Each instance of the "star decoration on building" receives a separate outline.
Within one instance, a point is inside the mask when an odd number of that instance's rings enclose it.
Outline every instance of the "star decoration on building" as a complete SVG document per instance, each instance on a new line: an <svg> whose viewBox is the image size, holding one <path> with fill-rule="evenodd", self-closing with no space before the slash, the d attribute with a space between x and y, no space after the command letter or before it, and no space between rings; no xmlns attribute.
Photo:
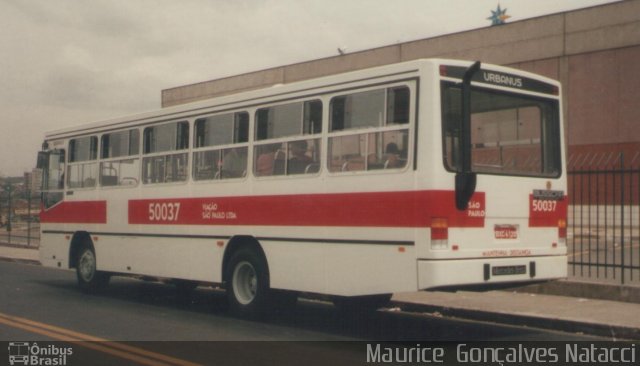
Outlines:
<svg viewBox="0 0 640 366"><path fill-rule="evenodd" d="M492 24L492 26L505 24L506 19L512 17L506 14L507 9L502 10L499 4L498 5L496 11L492 10L491 11L492 15L489 17L485 19L490 20L491 20Z"/></svg>

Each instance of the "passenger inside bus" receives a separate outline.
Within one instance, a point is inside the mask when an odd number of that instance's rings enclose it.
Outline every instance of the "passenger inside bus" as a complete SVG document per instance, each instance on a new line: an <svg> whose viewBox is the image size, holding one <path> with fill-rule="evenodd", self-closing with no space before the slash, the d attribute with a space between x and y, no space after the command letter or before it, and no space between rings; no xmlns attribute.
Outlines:
<svg viewBox="0 0 640 366"><path fill-rule="evenodd" d="M390 142L392 143L387 144L385 154L382 155L381 161L384 165L384 169L401 167L403 165L400 160L400 151L396 143Z"/></svg>
<svg viewBox="0 0 640 366"><path fill-rule="evenodd" d="M274 165L276 159L279 155L277 153L280 148L280 144L270 144L259 147L261 152L257 159L255 168L257 176L268 176L274 174Z"/></svg>
<svg viewBox="0 0 640 366"><path fill-rule="evenodd" d="M247 148L233 148L228 151L224 157L222 162L221 173L221 178L233 178L244 177L246 173L247 157Z"/></svg>
<svg viewBox="0 0 640 366"><path fill-rule="evenodd" d="M311 157L307 155L308 147L307 141L303 140L295 141L289 143L289 147L291 156L288 162L288 174L302 174L306 172L308 166L314 163L314 161Z"/></svg>

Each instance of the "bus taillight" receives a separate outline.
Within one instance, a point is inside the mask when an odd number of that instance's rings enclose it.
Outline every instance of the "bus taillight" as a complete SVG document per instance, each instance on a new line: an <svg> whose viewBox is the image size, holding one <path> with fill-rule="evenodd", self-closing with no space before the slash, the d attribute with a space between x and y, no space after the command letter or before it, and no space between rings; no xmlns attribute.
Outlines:
<svg viewBox="0 0 640 366"><path fill-rule="evenodd" d="M561 243L564 244L566 243L567 231L567 226L566 219L559 219L558 222L558 236L560 240Z"/></svg>
<svg viewBox="0 0 640 366"><path fill-rule="evenodd" d="M445 218L432 218L431 223L431 249L448 249L448 220Z"/></svg>

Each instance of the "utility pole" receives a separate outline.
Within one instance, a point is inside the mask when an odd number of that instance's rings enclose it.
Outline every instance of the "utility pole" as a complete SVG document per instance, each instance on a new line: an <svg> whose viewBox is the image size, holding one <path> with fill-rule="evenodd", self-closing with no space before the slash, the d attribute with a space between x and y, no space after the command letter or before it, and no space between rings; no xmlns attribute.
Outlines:
<svg viewBox="0 0 640 366"><path fill-rule="evenodd" d="M32 219L31 214L31 189L30 185L26 186L27 192L27 247L31 247L31 223Z"/></svg>
<svg viewBox="0 0 640 366"><path fill-rule="evenodd" d="M5 185L4 190L6 194L7 198L7 219L6 230L8 234L8 243L11 244L11 239L12 239L11 235L12 229L11 223L12 219L12 192L13 188L11 184L7 182Z"/></svg>

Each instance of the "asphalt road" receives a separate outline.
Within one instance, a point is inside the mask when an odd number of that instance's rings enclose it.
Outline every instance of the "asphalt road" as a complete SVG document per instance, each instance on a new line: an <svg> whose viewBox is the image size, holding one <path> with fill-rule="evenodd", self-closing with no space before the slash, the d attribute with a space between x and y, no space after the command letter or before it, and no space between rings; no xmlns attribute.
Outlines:
<svg viewBox="0 0 640 366"><path fill-rule="evenodd" d="M250 321L231 318L226 312L223 292L200 288L190 297L178 296L173 286L116 277L102 294L86 296L77 289L73 272L0 261L0 341L8 342L25 341L45 344L49 341L72 342L74 365L79 360L90 360L90 364L188 364L192 362L209 365L214 358L217 364L289 364L292 358L305 360L305 364L336 364L335 360L363 363L366 356L366 342L403 342L407 344L446 341L593 341L599 339L579 335L447 318L431 314L413 314L390 311L345 316L335 311L328 302L301 300L295 308L260 321Z"/></svg>

